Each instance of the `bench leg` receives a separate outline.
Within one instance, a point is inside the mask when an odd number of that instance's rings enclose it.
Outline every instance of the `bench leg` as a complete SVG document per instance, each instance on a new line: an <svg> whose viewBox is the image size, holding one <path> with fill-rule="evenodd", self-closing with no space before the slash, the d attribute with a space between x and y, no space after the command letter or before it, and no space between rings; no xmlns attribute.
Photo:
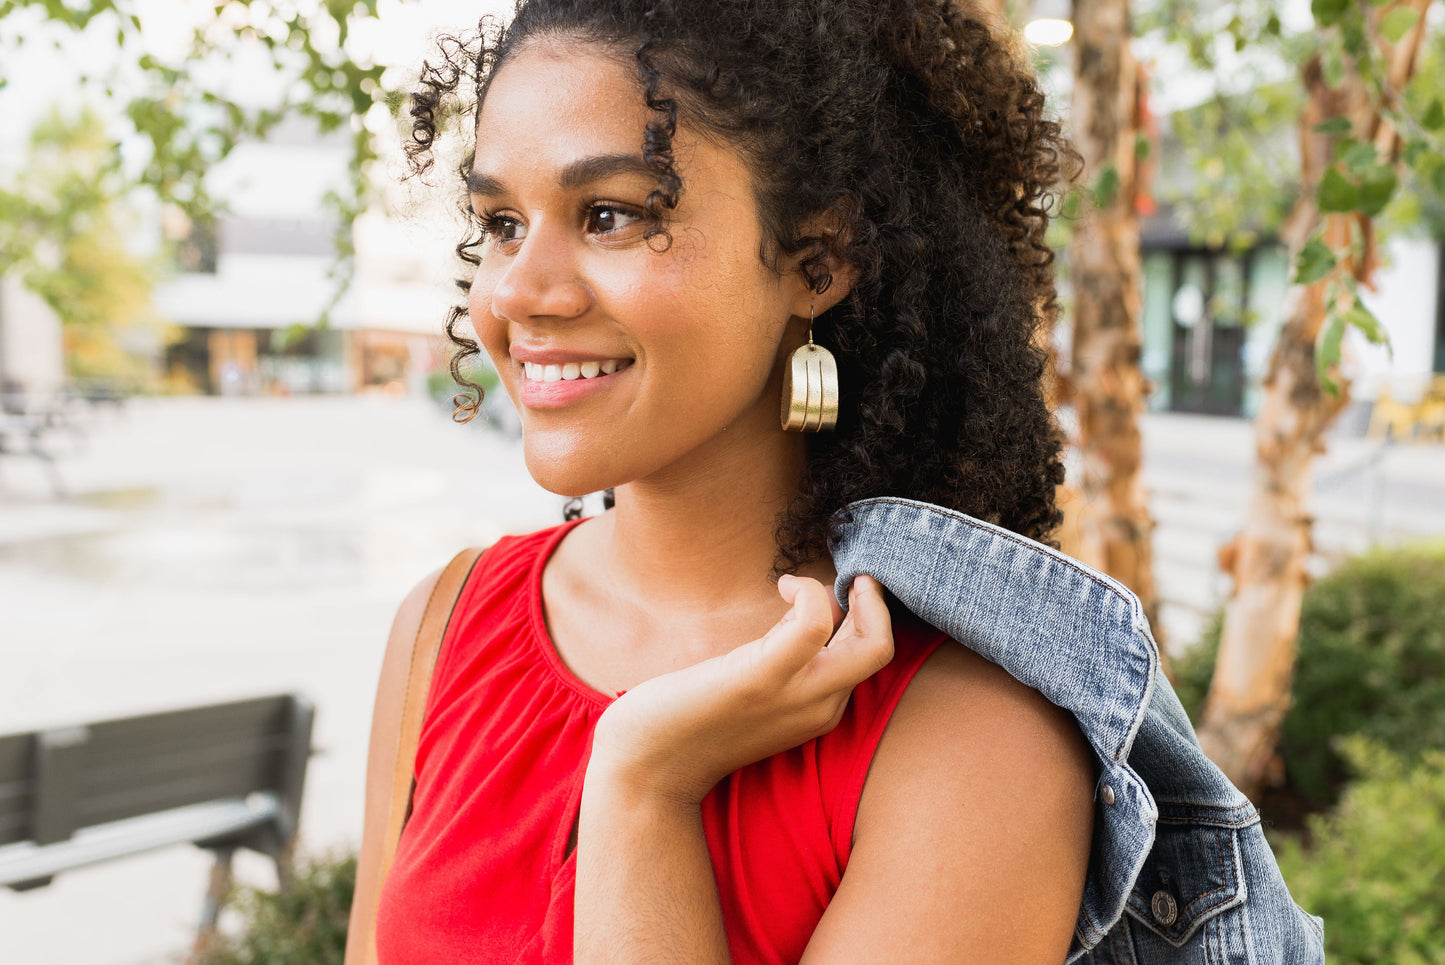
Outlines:
<svg viewBox="0 0 1445 965"><path fill-rule="evenodd" d="M216 860L211 869L208 889L204 900L199 928L190 959L191 963L200 963L217 938L217 927L220 911L233 882L232 861L236 848L232 847L221 847L214 850Z"/></svg>

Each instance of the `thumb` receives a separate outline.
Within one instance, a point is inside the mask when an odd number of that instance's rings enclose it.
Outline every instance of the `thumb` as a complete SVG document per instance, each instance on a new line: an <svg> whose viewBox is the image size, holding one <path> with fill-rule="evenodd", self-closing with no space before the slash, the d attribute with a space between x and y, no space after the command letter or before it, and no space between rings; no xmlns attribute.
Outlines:
<svg viewBox="0 0 1445 965"><path fill-rule="evenodd" d="M816 580L785 575L778 581L778 590L783 599L791 604L791 608L763 638L764 645L786 663L802 666L828 642L836 626L829 603L832 593Z"/></svg>

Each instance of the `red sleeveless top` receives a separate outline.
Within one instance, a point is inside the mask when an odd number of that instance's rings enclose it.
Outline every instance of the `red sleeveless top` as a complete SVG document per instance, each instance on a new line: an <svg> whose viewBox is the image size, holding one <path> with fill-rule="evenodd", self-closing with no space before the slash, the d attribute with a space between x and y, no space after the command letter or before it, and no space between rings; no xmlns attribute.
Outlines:
<svg viewBox="0 0 1445 965"><path fill-rule="evenodd" d="M504 538L483 555L462 593L438 658L420 737L413 808L382 894L376 929L380 965L459 965L469 963L571 963L575 857L566 850L577 813L593 727L613 699L576 679L561 661L544 628L541 573L547 558L573 523L525 536ZM854 819L869 764L889 717L914 674L945 636L915 619L895 620L895 658L885 669L857 686L839 727L820 738L748 766L726 777L702 803L702 819L714 869L733 963L797 963L841 879L850 853Z"/></svg>

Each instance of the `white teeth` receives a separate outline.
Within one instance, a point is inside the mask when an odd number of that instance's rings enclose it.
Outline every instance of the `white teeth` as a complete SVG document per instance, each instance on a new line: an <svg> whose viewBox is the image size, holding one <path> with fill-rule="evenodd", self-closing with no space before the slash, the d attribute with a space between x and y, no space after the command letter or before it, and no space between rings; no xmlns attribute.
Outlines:
<svg viewBox="0 0 1445 965"><path fill-rule="evenodd" d="M546 364L530 362L522 363L524 377L527 381L546 382L594 378L600 375L610 375L629 366L632 359L610 359L603 361L593 360L555 364Z"/></svg>

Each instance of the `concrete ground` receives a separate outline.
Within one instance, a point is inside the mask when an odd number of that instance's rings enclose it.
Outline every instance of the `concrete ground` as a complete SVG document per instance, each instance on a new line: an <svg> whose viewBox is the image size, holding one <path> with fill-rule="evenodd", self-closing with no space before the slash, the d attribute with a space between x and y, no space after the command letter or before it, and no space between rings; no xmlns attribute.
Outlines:
<svg viewBox="0 0 1445 965"><path fill-rule="evenodd" d="M426 401L364 397L278 400L135 400L122 411L89 416L59 468L68 495L56 497L40 465L21 459L0 459L0 733L294 689L308 694L319 707L302 831L306 851L351 847L359 836L366 737L374 685L391 613L409 586L459 548L560 520L560 499L539 490L525 473L516 442L475 427L457 427ZM182 847L63 875L47 888L21 894L0 891L0 961L9 965L155 965L174 961L188 946L207 880L209 858L195 848ZM1214 554L1241 519L1252 450L1250 426L1234 420L1156 415L1145 418L1147 473L1158 523L1156 545L1169 639L1186 643L1229 587L1215 571ZM1445 533L1445 448L1420 446L1382 449L1362 439L1340 439L1322 461L1317 512L1321 562L1372 541ZM264 859L237 860L241 880L264 885L273 881Z"/></svg>
<svg viewBox="0 0 1445 965"><path fill-rule="evenodd" d="M1244 518L1253 471L1253 425L1238 419L1172 414L1152 414L1143 418L1145 480L1155 521L1154 546L1156 574L1164 604L1161 615L1168 648L1187 648L1196 640L1203 624L1228 596L1231 581L1217 570L1217 552L1236 533ZM1312 511L1315 521L1313 571L1319 576L1344 557L1376 545L1445 537L1445 447L1437 444L1385 444L1365 437L1336 435L1316 463Z"/></svg>

